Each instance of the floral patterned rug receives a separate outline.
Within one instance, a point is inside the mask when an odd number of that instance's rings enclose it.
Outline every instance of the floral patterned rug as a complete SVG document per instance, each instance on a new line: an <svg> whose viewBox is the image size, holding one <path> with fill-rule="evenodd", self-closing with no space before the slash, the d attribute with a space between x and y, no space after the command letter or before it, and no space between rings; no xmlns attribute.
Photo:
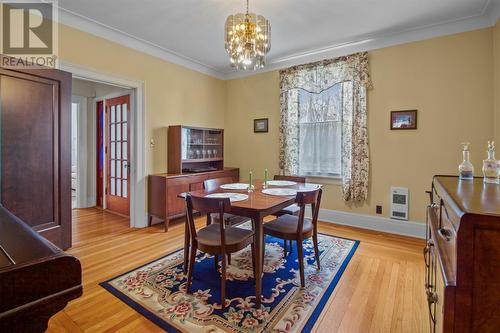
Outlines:
<svg viewBox="0 0 500 333"><path fill-rule="evenodd" d="M312 240L303 241L306 287L301 290L295 241L292 254L284 256L283 241L269 236L266 237L266 249L264 266L262 306L259 310L255 306L255 292L250 247L232 255L232 263L227 270L226 295L226 308L222 310L220 304L220 277L215 270L213 257L199 252L195 264L191 294L185 294L186 276L182 273L183 263L183 249L179 250L100 284L107 290L168 332L309 332L317 319L360 242L321 234L319 240L321 270L317 271ZM250 221L242 226L250 228Z"/></svg>

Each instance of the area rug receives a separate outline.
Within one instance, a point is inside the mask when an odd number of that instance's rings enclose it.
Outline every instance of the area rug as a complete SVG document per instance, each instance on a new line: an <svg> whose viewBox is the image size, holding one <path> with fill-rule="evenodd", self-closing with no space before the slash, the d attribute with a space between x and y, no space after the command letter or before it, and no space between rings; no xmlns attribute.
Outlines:
<svg viewBox="0 0 500 333"><path fill-rule="evenodd" d="M186 277L183 273L183 253L182 249L102 283L101 286L168 332L212 333L219 332L310 332L359 244L358 241L320 234L319 241L321 270L317 270L312 239L303 242L306 286L301 290L296 248L294 244L292 253L284 256L283 241L269 236L266 237L266 249L264 266L262 307L258 310L255 306L255 291L250 247L232 255L231 265L227 268L226 297L226 308L222 310L220 304L220 276L215 270L213 257L199 252L195 264L191 294L185 294ZM249 222L242 226L249 228Z"/></svg>

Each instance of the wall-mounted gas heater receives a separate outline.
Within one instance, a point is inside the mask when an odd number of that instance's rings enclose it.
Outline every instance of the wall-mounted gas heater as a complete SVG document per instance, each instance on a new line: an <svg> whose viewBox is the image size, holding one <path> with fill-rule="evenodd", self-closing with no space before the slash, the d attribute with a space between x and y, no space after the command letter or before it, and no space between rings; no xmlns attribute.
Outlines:
<svg viewBox="0 0 500 333"><path fill-rule="evenodd" d="M391 187L391 210L390 217L394 219L404 220L408 220L409 202L409 192L408 188L398 187Z"/></svg>

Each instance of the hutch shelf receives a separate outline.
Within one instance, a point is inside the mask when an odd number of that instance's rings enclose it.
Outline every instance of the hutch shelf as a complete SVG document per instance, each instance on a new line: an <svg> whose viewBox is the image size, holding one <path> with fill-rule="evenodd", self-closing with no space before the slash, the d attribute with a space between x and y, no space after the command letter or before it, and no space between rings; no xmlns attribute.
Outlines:
<svg viewBox="0 0 500 333"><path fill-rule="evenodd" d="M202 128L182 126L170 126L168 130L168 169L169 173L193 173L222 170L223 168L223 129Z"/></svg>
<svg viewBox="0 0 500 333"><path fill-rule="evenodd" d="M170 126L168 130L168 173L150 175L148 182L148 202L149 224L152 225L154 217L164 221L165 231L167 231L171 220L185 215L185 202L179 195L186 192L202 189L204 180L216 178L229 177L235 182L239 182L239 168L225 168L223 157L223 130L219 129L178 126Z"/></svg>

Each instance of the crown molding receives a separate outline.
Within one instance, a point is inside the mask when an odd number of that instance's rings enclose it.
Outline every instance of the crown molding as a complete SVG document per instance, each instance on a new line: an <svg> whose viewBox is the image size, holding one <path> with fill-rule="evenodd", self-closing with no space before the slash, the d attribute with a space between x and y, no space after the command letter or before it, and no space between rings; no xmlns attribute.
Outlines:
<svg viewBox="0 0 500 333"><path fill-rule="evenodd" d="M483 9L483 15L484 15L489 19L491 27L492 26L494 26L499 18L500 18L500 1L498 0L488 0L484 8Z"/></svg>
<svg viewBox="0 0 500 333"><path fill-rule="evenodd" d="M210 66L175 52L143 39L136 37L118 29L106 25L102 23L60 7L59 8L59 23L63 24L68 26L91 34L108 40L124 46L178 65L222 80L226 78L223 73Z"/></svg>
<svg viewBox="0 0 500 333"><path fill-rule="evenodd" d="M342 56L358 52L362 52L434 38L488 27L492 26L498 17L498 15L494 20L489 9L486 13L438 24L430 25L402 31L390 33L383 35L368 35L353 41L332 45L324 48L298 53L269 61L267 65L263 69L251 72L237 71L232 70L224 73L225 80L241 78L249 76L290 67L296 65Z"/></svg>
<svg viewBox="0 0 500 333"><path fill-rule="evenodd" d="M362 52L413 42L474 30L494 26L500 15L500 0L487 0L478 14L458 19L401 31L397 31L378 35L369 35L361 36L355 40L351 40L317 49L309 50L270 60L264 69L253 71L237 71L232 69L228 71L223 71L150 42L63 8L59 7L59 22L63 24L119 44L184 67L222 80L228 80L252 76L258 74L281 69L300 64L346 55L357 52Z"/></svg>

